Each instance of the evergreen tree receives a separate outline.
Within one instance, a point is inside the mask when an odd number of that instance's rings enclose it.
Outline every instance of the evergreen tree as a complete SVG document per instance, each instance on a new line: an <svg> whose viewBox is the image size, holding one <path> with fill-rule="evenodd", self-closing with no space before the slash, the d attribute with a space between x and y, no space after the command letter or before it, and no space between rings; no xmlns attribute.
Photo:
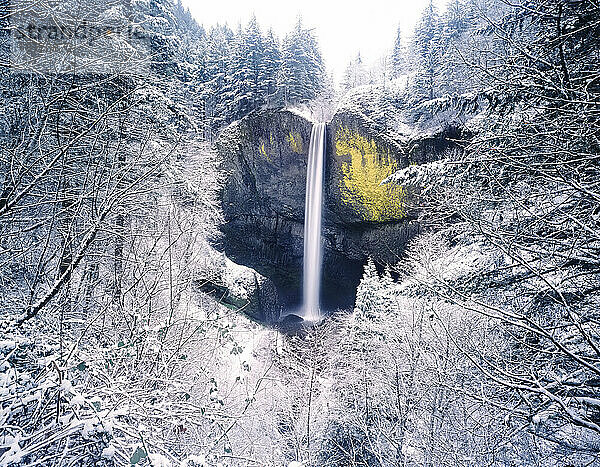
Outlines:
<svg viewBox="0 0 600 467"><path fill-rule="evenodd" d="M183 6L181 0L177 0L173 8L178 32L195 37L197 39L202 39L205 33L204 28L196 22L196 21L192 16L188 8Z"/></svg>
<svg viewBox="0 0 600 467"><path fill-rule="evenodd" d="M370 84L370 77L366 70L360 53L358 53L357 58L349 63L345 71L342 83L342 90L347 91L353 88L367 84Z"/></svg>
<svg viewBox="0 0 600 467"><path fill-rule="evenodd" d="M374 319L382 313L381 306L380 294L382 290L382 285L375 265L372 259L369 258L364 268L364 274L357 290L355 306L355 313L359 319L366 319L370 320Z"/></svg>
<svg viewBox="0 0 600 467"><path fill-rule="evenodd" d="M447 9L443 16L442 42L446 44L452 39L457 39L470 28L474 25L475 21L474 5L473 2L464 0L451 0L447 7Z"/></svg>
<svg viewBox="0 0 600 467"><path fill-rule="evenodd" d="M245 52L243 74L246 93L247 110L253 110L263 104L262 82L265 57L265 47L263 38L255 16L253 15L243 34L243 51Z"/></svg>
<svg viewBox="0 0 600 467"><path fill-rule="evenodd" d="M276 91L276 78L280 63L280 53L275 39L271 31L267 38L263 37L255 17L253 16L244 30L240 26L231 43L227 72L226 85L224 91L228 104L230 118L240 118L265 104L267 100L267 96L274 95Z"/></svg>
<svg viewBox="0 0 600 467"><path fill-rule="evenodd" d="M317 97L310 102L310 108L313 115L320 121L327 121L331 119L335 112L338 99L338 95L336 91L336 87L333 76L329 73L326 73L324 79L323 87L321 91L317 96Z"/></svg>
<svg viewBox="0 0 600 467"><path fill-rule="evenodd" d="M229 107L228 103L229 99L226 91L228 80L230 49L233 42L233 32L226 26L221 26L217 25L210 30L207 37L205 49L206 65L205 74L206 80L203 87L203 96L206 124L206 130L207 136L210 140L217 129L229 121Z"/></svg>
<svg viewBox="0 0 600 467"><path fill-rule="evenodd" d="M133 18L136 23L144 25L144 42L148 48L151 59L150 68L162 76L173 76L178 74L179 58L176 53L182 50L181 32L179 28L176 15L181 13L181 9L177 9L175 5L168 2L154 0L147 2L140 2L135 9Z"/></svg>
<svg viewBox="0 0 600 467"><path fill-rule="evenodd" d="M277 84L277 79L281 65L281 52L277 41L272 30L269 30L265 38L264 43L263 62L260 71L260 91L263 99L268 105L272 105L276 103Z"/></svg>
<svg viewBox="0 0 600 467"><path fill-rule="evenodd" d="M293 31L287 35L283 42L282 53L282 64L279 76L279 90L283 104L293 104L308 101L316 97L322 88L324 76L324 69L317 42L310 31L305 29L300 19Z"/></svg>
<svg viewBox="0 0 600 467"><path fill-rule="evenodd" d="M472 83L473 68L469 66L465 58L471 54L470 46L468 38L474 30L477 25L474 12L474 2L463 0L451 0L441 20L439 43L440 54L439 77L437 81L440 93L451 94L461 94L470 90Z"/></svg>
<svg viewBox="0 0 600 467"><path fill-rule="evenodd" d="M300 36L300 21L297 28L284 38L282 50L282 65L279 82L279 86L282 99L284 104L294 103L302 101L306 93L306 85L308 81L306 70L306 58L304 54L304 48Z"/></svg>
<svg viewBox="0 0 600 467"><path fill-rule="evenodd" d="M302 30L302 38L304 41L307 60L306 66L308 79L309 79L308 85L309 87L307 97L308 99L312 99L318 95L322 90L325 77L325 70L317 40L309 30Z"/></svg>
<svg viewBox="0 0 600 467"><path fill-rule="evenodd" d="M398 26L391 59L392 71L392 78L395 78L405 73L405 57L406 53L403 42L402 37L401 30L400 26Z"/></svg>
<svg viewBox="0 0 600 467"><path fill-rule="evenodd" d="M437 90L440 71L440 36L439 32L440 26L439 16L436 8L432 0L430 0L415 30L412 44L415 76L412 95L415 99L432 99L437 97Z"/></svg>
<svg viewBox="0 0 600 467"><path fill-rule="evenodd" d="M231 43L230 53L228 63L228 71L226 79L226 84L224 92L228 103L228 110L233 119L241 118L241 116L250 111L251 107L249 100L250 94L250 85L251 81L250 74L250 70L247 63L247 51L244 34L240 24Z"/></svg>

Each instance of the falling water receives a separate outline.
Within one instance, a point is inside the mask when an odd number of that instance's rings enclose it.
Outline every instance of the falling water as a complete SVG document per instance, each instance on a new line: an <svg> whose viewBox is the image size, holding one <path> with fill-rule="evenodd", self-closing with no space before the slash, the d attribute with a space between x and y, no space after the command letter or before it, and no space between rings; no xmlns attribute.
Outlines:
<svg viewBox="0 0 600 467"><path fill-rule="evenodd" d="M324 123L318 123L313 126L309 150L307 172L305 207L304 241L303 310L303 318L307 321L318 321L320 317L319 303L321 272L321 231L322 209L323 175L325 144L325 135L326 127Z"/></svg>

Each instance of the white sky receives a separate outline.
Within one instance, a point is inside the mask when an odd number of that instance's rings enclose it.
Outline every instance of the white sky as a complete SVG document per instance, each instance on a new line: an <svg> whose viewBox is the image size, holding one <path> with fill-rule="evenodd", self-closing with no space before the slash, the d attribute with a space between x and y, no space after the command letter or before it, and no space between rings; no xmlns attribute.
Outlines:
<svg viewBox="0 0 600 467"><path fill-rule="evenodd" d="M206 27L216 23L227 23L234 31L240 21L244 26L254 12L263 31L271 27L280 39L293 27L299 14L306 26L315 29L324 59L329 70L333 72L336 78L340 77L349 61L359 52L368 63L383 56L393 45L398 24L400 25L405 38L411 35L414 25L429 0L363 0L335 1L325 0L303 0L299 1L273 0L182 0L183 4L188 7L196 20ZM441 11L447 0L435 0Z"/></svg>

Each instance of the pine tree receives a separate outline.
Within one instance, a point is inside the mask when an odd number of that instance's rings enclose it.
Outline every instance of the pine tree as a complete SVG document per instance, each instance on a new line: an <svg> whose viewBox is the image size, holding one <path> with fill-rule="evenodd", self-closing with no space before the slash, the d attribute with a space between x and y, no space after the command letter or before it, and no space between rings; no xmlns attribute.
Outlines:
<svg viewBox="0 0 600 467"><path fill-rule="evenodd" d="M245 53L244 60L244 73L247 104L248 108L244 110L252 111L264 103L263 96L261 79L262 79L265 56L265 48L263 38L255 16L253 15L243 35L243 49Z"/></svg>
<svg viewBox="0 0 600 467"><path fill-rule="evenodd" d="M303 51L301 46L295 38L290 35L285 38L283 42L282 53L282 65L279 76L278 85L281 99L284 104L299 102L305 97L304 85L307 81L306 71L302 59Z"/></svg>
<svg viewBox="0 0 600 467"><path fill-rule="evenodd" d="M226 26L219 26L217 25L209 31L205 48L206 62L206 68L205 72L206 80L204 84L202 96L204 101L207 137L211 139L218 128L228 122L230 118L229 105L229 97L226 92L228 81L229 63L230 49L233 42L233 32Z"/></svg>
<svg viewBox="0 0 600 467"><path fill-rule="evenodd" d="M304 40L305 48L305 52L307 59L307 75L309 79L308 99L312 99L318 95L322 91L325 75L325 70L317 41L313 35L309 30L302 30L302 39Z"/></svg>
<svg viewBox="0 0 600 467"><path fill-rule="evenodd" d="M365 318L370 320L375 319L380 311L380 293L382 289L379 276L373 260L369 258L364 268L364 273L358 288L355 305L355 313L360 320Z"/></svg>
<svg viewBox="0 0 600 467"><path fill-rule="evenodd" d="M279 76L279 90L283 104L294 104L308 101L316 97L323 87L324 69L317 42L309 30L305 30L300 19L293 31L284 38L282 49L282 64Z"/></svg>
<svg viewBox="0 0 600 467"><path fill-rule="evenodd" d="M437 89L440 70L440 36L439 31L440 27L439 16L436 8L432 0L430 0L415 30L413 41L413 47L415 80L413 84L413 97L417 99L432 99L437 97Z"/></svg>
<svg viewBox="0 0 600 467"><path fill-rule="evenodd" d="M246 113L250 110L249 95L250 97L250 71L247 67L247 53L244 35L241 25L238 25L238 28L231 43L230 52L228 63L228 71L226 79L225 95L228 102L229 111L233 119L241 118Z"/></svg>
<svg viewBox="0 0 600 467"><path fill-rule="evenodd" d="M357 58L351 61L347 67L345 71L344 76L342 83L342 88L345 92L353 88L367 84L370 84L370 80L369 75L366 70L360 53L358 53Z"/></svg>
<svg viewBox="0 0 600 467"><path fill-rule="evenodd" d="M150 66L152 70L157 72L162 76L173 76L178 73L179 59L177 52L182 50L181 43L181 37L176 16L178 10L171 2L156 1L142 2L136 7L134 20L139 24L144 24L144 42L149 49L149 56L152 57Z"/></svg>
<svg viewBox="0 0 600 467"><path fill-rule="evenodd" d="M260 72L261 94L264 101L269 105L273 105L277 104L276 96L277 90L277 79L281 66L281 52L277 41L272 30L269 30L264 41L264 57Z"/></svg>
<svg viewBox="0 0 600 467"><path fill-rule="evenodd" d="M441 20L440 34L439 38L440 60L438 86L441 93L451 94L455 93L460 94L468 91L470 86L470 78L473 73L473 69L465 63L465 57L470 54L468 38L476 26L473 2L462 0L451 0Z"/></svg>
<svg viewBox="0 0 600 467"><path fill-rule="evenodd" d="M473 3L463 0L451 0L448 5L446 11L443 16L443 21L442 42L447 43L449 40L458 38L471 27L472 27L475 22L475 14L473 10L474 6Z"/></svg>
<svg viewBox="0 0 600 467"><path fill-rule="evenodd" d="M310 107L313 115L320 121L327 121L331 119L335 113L338 96L334 79L332 75L328 73L325 74L322 90L310 103Z"/></svg>
<svg viewBox="0 0 600 467"><path fill-rule="evenodd" d="M405 50L400 26L398 26L396 36L392 53L392 77L395 78L401 75L405 72L406 51Z"/></svg>

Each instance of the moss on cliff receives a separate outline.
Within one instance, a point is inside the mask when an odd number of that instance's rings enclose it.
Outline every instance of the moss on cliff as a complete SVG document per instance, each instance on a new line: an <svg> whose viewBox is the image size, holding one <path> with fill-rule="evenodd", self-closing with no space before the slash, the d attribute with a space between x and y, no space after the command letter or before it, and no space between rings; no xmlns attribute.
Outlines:
<svg viewBox="0 0 600 467"><path fill-rule="evenodd" d="M293 152L300 154L302 154L303 150L303 142L300 133L296 132L290 131L287 138L291 148Z"/></svg>
<svg viewBox="0 0 600 467"><path fill-rule="evenodd" d="M335 149L337 157L348 156L349 160L342 163L342 174L339 183L341 202L358 213L364 221L375 222L382 222L402 219L405 214L404 203L405 193L402 187L389 184L383 185L379 184L398 169L398 165L394 157L385 148L381 147L372 139L365 137L343 126L335 133Z"/></svg>
<svg viewBox="0 0 600 467"><path fill-rule="evenodd" d="M259 147L259 151L260 155L264 157L269 163L274 163L267 152L266 147L264 142L262 143L261 143Z"/></svg>

